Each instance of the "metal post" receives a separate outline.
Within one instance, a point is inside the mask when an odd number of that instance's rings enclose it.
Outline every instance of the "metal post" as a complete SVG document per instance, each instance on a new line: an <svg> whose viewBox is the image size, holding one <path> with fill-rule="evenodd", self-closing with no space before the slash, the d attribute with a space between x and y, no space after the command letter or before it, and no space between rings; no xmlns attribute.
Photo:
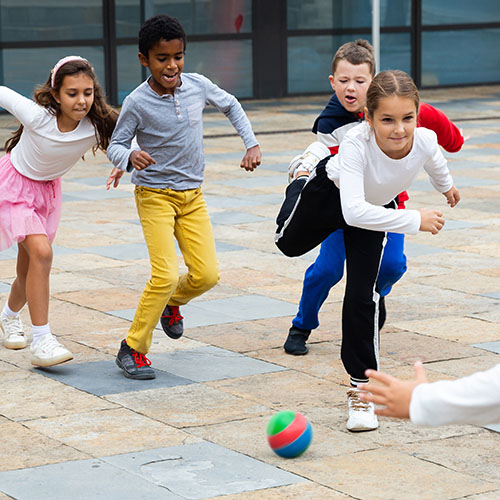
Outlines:
<svg viewBox="0 0 500 500"><path fill-rule="evenodd" d="M374 53L376 65L376 73L380 72L380 0L372 0L372 42L374 49Z"/></svg>

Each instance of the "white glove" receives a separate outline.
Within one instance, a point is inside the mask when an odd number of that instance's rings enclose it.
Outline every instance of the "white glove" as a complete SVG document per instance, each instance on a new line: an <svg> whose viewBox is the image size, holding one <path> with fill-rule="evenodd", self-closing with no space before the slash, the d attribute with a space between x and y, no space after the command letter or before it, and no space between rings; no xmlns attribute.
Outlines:
<svg viewBox="0 0 500 500"><path fill-rule="evenodd" d="M330 150L323 144L317 141L308 146L302 154L293 158L288 167L289 183L293 181L296 177L297 172L302 172L307 171L308 173L312 172L320 160L330 155Z"/></svg>

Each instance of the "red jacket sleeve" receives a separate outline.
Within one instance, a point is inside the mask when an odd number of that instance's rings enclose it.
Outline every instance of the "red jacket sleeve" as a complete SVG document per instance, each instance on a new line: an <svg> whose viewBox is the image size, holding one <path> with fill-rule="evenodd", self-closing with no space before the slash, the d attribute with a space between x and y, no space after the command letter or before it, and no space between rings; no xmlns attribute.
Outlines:
<svg viewBox="0 0 500 500"><path fill-rule="evenodd" d="M464 143L464 138L455 124L441 111L426 103L420 103L419 111L417 119L417 126L427 128L434 131L437 135L439 145L449 152L456 152L460 150Z"/></svg>

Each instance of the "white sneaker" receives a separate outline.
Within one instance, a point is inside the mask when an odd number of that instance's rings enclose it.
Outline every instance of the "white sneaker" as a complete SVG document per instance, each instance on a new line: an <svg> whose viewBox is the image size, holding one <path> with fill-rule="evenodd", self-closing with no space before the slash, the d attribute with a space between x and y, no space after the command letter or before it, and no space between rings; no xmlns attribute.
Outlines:
<svg viewBox="0 0 500 500"><path fill-rule="evenodd" d="M32 355L31 363L36 366L45 367L53 366L64 362L73 359L72 353L58 342L56 338L51 334L46 334L35 344L30 347Z"/></svg>
<svg viewBox="0 0 500 500"><path fill-rule="evenodd" d="M26 347L27 343L26 335L25 335L22 323L19 315L15 316L7 317L0 316L0 326L2 330L4 335L3 342L4 346L9 349L21 349Z"/></svg>
<svg viewBox="0 0 500 500"><path fill-rule="evenodd" d="M360 391L357 389L352 389L347 392L349 417L346 426L349 431L357 432L374 430L378 428L378 419L374 412L374 404L370 402L364 402L359 397Z"/></svg>

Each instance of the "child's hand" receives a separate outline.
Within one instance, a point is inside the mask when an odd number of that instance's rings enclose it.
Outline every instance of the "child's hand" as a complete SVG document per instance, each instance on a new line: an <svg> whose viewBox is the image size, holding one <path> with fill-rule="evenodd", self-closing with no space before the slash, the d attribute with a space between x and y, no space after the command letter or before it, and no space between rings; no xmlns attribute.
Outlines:
<svg viewBox="0 0 500 500"><path fill-rule="evenodd" d="M137 170L142 170L146 168L152 164L156 164L156 162L147 152L134 150L130 155L129 160L133 167Z"/></svg>
<svg viewBox="0 0 500 500"><path fill-rule="evenodd" d="M463 129L459 129L460 133L464 139L464 143L467 142L470 138L470 136L465 136L464 133Z"/></svg>
<svg viewBox="0 0 500 500"><path fill-rule="evenodd" d="M115 189L119 184L119 179L123 176L124 172L116 167L114 167L111 172L107 180L106 185L106 189L109 190L112 184Z"/></svg>
<svg viewBox="0 0 500 500"><path fill-rule="evenodd" d="M415 387L422 383L427 383L427 379L424 367L419 360L414 365L414 369L416 376L415 380L403 381L384 373L373 370L366 370L366 376L379 381L385 385L366 384L362 384L358 386L361 391L369 391L360 393L360 400L367 401L384 406L384 408L376 409L375 413L379 415L397 418L409 418L409 411L412 393Z"/></svg>
<svg viewBox="0 0 500 500"><path fill-rule="evenodd" d="M241 162L240 167L248 171L253 171L257 166L261 164L261 151L259 145L249 148Z"/></svg>
<svg viewBox="0 0 500 500"><path fill-rule="evenodd" d="M442 194L447 198L447 203L451 206L449 207L454 207L460 200L460 195L458 190L455 186L451 186L453 187L448 191Z"/></svg>
<svg viewBox="0 0 500 500"><path fill-rule="evenodd" d="M419 210L421 217L421 224L419 230L422 231L430 232L433 234L437 234L441 230L444 225L444 219L441 212L437 210L423 208Z"/></svg>

